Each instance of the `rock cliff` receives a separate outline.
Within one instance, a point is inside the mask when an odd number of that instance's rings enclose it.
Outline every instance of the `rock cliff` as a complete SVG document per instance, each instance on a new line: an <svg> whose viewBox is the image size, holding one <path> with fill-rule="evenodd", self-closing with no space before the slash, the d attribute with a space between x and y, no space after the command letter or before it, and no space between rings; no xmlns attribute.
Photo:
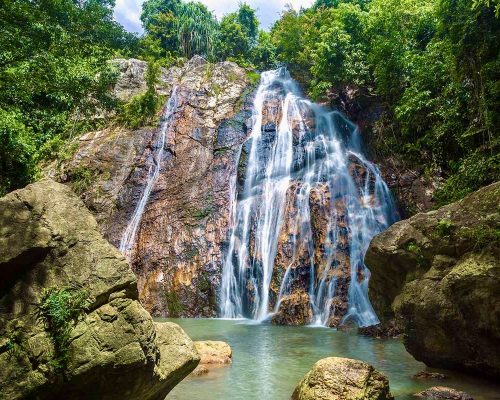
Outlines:
<svg viewBox="0 0 500 400"><path fill-rule="evenodd" d="M86 134L79 138L74 156L49 170L49 175L71 186L94 214L105 237L118 248L148 186L148 179L158 165L159 171L144 207L131 248L126 251L138 280L140 301L152 315L215 317L224 259L230 246L232 196L242 194L249 156L251 125L253 87L247 71L230 62L211 64L196 56L184 66L161 70L157 91L171 100L164 109L161 127L132 130L117 126ZM305 324L312 321L311 298L308 294L311 266L316 266L315 285L328 287L329 282L335 282L334 298L325 305L325 325L334 326L341 324L348 311L348 300L351 275L350 243L352 236L348 222L348 208L353 199L341 198L324 183L317 184L304 199L304 192L309 193L306 185L298 179L292 179L287 190L282 224L279 231L269 295L269 307L275 308L287 269L288 293L282 300L273 321L279 324ZM125 101L146 90L145 79L147 64L142 60L114 60L121 75L112 91L118 99ZM283 114L280 89L276 88L276 95L266 99L262 109L263 155L271 152ZM375 187L374 174L368 171L365 163L353 154L347 158L348 174L355 185ZM290 121L295 147L300 143L303 124L314 128L316 121L312 111ZM346 137L354 127L337 112L332 116ZM249 250L257 266L261 261L255 249L255 220L251 228ZM304 233L304 225L297 222L305 207L310 209L310 231ZM256 295L256 287L246 284L243 302L251 304ZM297 150L294 154L293 171L300 171L304 164L304 154ZM363 209L377 204L374 194L360 199ZM358 266L357 282L362 282L367 274ZM331 242L332 226L338 227L338 240ZM165 133L163 148L160 142Z"/></svg>
<svg viewBox="0 0 500 400"><path fill-rule="evenodd" d="M241 144L247 136L247 119L251 116L250 99L252 88L246 71L231 62L211 64L196 56L184 66L161 70L157 91L168 98L176 96L167 129L161 168L146 205L130 255L130 262L137 277L141 302L147 310L155 315L174 316L216 316L216 295L220 282L224 241L228 231L231 191L231 177L236 175L237 161ZM150 171L154 167L160 129L147 127L135 130L115 126L96 132L90 132L79 139L74 156L49 172L50 176L73 187L94 214L105 237L117 247L144 191ZM116 97L124 101L147 90L143 78L148 65L142 61L133 60L116 60L120 74L118 81L113 91Z"/></svg>
<svg viewBox="0 0 500 400"><path fill-rule="evenodd" d="M500 377L500 354L494 350L500 347L500 183L495 183L471 194L462 200L431 212L418 214L411 218L397 223L373 239L364 260L372 272L369 288L369 293L372 303L380 318L385 321L395 317L397 324L403 329L406 349L418 359L431 366L464 370L491 377Z"/></svg>
<svg viewBox="0 0 500 400"><path fill-rule="evenodd" d="M199 357L193 344L179 326L170 323L156 324L138 301L136 278L122 255L100 235L96 221L79 198L67 187L49 180L44 180L11 193L0 199L0 269L2 276L0 287L0 398L9 400L25 398L50 399L68 398L75 399L93 398L108 399L138 398L155 400L164 398L167 393L196 367Z"/></svg>

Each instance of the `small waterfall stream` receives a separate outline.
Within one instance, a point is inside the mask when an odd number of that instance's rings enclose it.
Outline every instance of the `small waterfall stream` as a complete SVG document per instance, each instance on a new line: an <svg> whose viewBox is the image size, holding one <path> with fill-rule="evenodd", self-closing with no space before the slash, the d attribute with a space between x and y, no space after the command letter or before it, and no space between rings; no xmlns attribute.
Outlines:
<svg viewBox="0 0 500 400"><path fill-rule="evenodd" d="M307 266L308 281L305 285L313 317L310 324L326 325L335 311L332 302L337 290L337 271L342 263L350 272L347 310L342 317L343 321L352 320L360 326L367 326L379 322L367 297L369 273L363 262L364 255L372 237L394 222L396 213L391 195L376 166L362 156L359 133L356 126L334 111L329 111L301 97L299 89L286 70L282 68L263 73L253 104L252 132L244 146L246 150L246 167L242 185L233 184L232 227L224 262L219 307L223 318L249 318L262 321L278 312L283 298L292 293L296 284L293 277L300 268ZM318 200L325 220L323 224L325 235L320 244L312 222L318 212L312 205L312 197ZM284 272L281 276L275 272L279 246L285 247L282 242L286 242L289 264L283 266Z"/></svg>
<svg viewBox="0 0 500 400"><path fill-rule="evenodd" d="M170 97L166 103L160 125L158 139L154 146L155 153L153 165L150 166L146 185L139 201L125 231L122 236L119 247L120 252L129 258L134 247L137 234L145 208L148 202L152 190L159 175L161 170L161 166L165 150L166 136L172 121L174 113L178 105L177 87L174 87Z"/></svg>

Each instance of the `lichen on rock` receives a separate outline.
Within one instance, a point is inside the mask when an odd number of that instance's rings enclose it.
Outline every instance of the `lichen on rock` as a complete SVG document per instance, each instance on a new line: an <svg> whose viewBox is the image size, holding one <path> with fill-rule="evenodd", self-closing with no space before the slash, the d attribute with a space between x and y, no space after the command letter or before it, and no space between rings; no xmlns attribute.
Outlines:
<svg viewBox="0 0 500 400"><path fill-rule="evenodd" d="M500 377L500 353L492 350L498 348L500 341L500 235L500 182L483 188L460 201L431 212L418 214L411 218L397 223L373 239L367 252L365 262L371 271L369 290L370 299L380 319L385 322L394 318L404 333L404 342L407 349L414 357L430 366L463 370L491 377Z"/></svg>
<svg viewBox="0 0 500 400"><path fill-rule="evenodd" d="M372 366L361 361L346 358L330 357L318 361L297 386L290 400L392 400L393 397L390 392L388 379Z"/></svg>
<svg viewBox="0 0 500 400"><path fill-rule="evenodd" d="M137 398L154 400L161 399L184 377L196 367L199 357L191 341L176 324L155 325L150 315L139 303L136 279L130 267L121 254L101 236L95 219L82 202L68 187L49 180L43 180L0 198L0 268L3 277L0 287L0 398L10 399L31 398L66 398L79 399L97 397L103 399ZM83 313L68 321L68 339L63 361L52 331L53 326L36 314L41 303L47 298L46 293L60 294L59 303L69 296L70 290L83 290L88 300Z"/></svg>

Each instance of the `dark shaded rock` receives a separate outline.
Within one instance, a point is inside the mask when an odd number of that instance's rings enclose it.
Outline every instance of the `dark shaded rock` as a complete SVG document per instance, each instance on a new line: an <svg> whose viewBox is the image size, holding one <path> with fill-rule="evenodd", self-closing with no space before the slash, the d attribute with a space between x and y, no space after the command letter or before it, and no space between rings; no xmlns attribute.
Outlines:
<svg viewBox="0 0 500 400"><path fill-rule="evenodd" d="M377 338L397 338L402 335L402 331L400 327L398 327L394 320L390 320L376 325L366 327L358 328L358 333L362 335Z"/></svg>
<svg viewBox="0 0 500 400"><path fill-rule="evenodd" d="M495 183L471 194L462 200L425 214L419 214L409 219L397 223L373 239L367 252L365 262L371 271L369 294L373 305L380 319L386 322L396 317L396 323L404 330L404 342L407 349L415 358L433 367L463 370L491 377L500 377L500 353L491 349L500 349L500 183Z"/></svg>
<svg viewBox="0 0 500 400"><path fill-rule="evenodd" d="M414 375L413 378L417 379L421 379L425 380L429 379L434 380L443 380L448 378L445 374L435 372L421 371Z"/></svg>
<svg viewBox="0 0 500 400"><path fill-rule="evenodd" d="M3 283L0 293L0 397L11 400L25 398L48 399L87 399L91 398L110 399L136 398L156 400L163 399L170 390L196 367L199 357L191 341L179 326L170 323L154 324L152 318L139 303L136 279L130 267L121 254L101 236L95 219L80 200L68 187L49 180L44 180L11 193L0 199L0 268ZM78 288L88 294L88 305L79 318L69 322L68 346L61 357L53 329L40 318L39 305L46 289ZM9 280L3 280L4 271L8 271Z"/></svg>

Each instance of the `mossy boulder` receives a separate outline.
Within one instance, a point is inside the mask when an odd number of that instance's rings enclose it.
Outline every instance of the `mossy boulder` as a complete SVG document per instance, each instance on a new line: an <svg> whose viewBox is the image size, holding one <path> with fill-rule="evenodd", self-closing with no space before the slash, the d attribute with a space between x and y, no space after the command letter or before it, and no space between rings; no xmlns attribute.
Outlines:
<svg viewBox="0 0 500 400"><path fill-rule="evenodd" d="M471 194L462 200L431 212L418 214L408 220L400 221L373 239L367 252L365 262L371 272L369 295L373 305L381 320L385 322L394 318L404 333L405 346L414 357L430 366L463 370L495 378L500 376L500 354L496 349L500 348L500 183L495 183Z"/></svg>
<svg viewBox="0 0 500 400"><path fill-rule="evenodd" d="M175 324L155 324L149 314L139 303L136 278L122 255L100 235L96 221L81 201L68 187L48 179L11 193L0 200L0 399L21 399L26 398L49 399L63 398L80 399L88 398L111 399L137 398L146 399L163 399L170 390L196 367L199 357L190 338ZM75 312L77 305L82 312Z"/></svg>
<svg viewBox="0 0 500 400"><path fill-rule="evenodd" d="M305 376L296 388L290 400L392 400L393 397L390 392L389 383L387 378L372 366L362 361L345 358L334 357L330 357L318 361L313 367Z"/></svg>

